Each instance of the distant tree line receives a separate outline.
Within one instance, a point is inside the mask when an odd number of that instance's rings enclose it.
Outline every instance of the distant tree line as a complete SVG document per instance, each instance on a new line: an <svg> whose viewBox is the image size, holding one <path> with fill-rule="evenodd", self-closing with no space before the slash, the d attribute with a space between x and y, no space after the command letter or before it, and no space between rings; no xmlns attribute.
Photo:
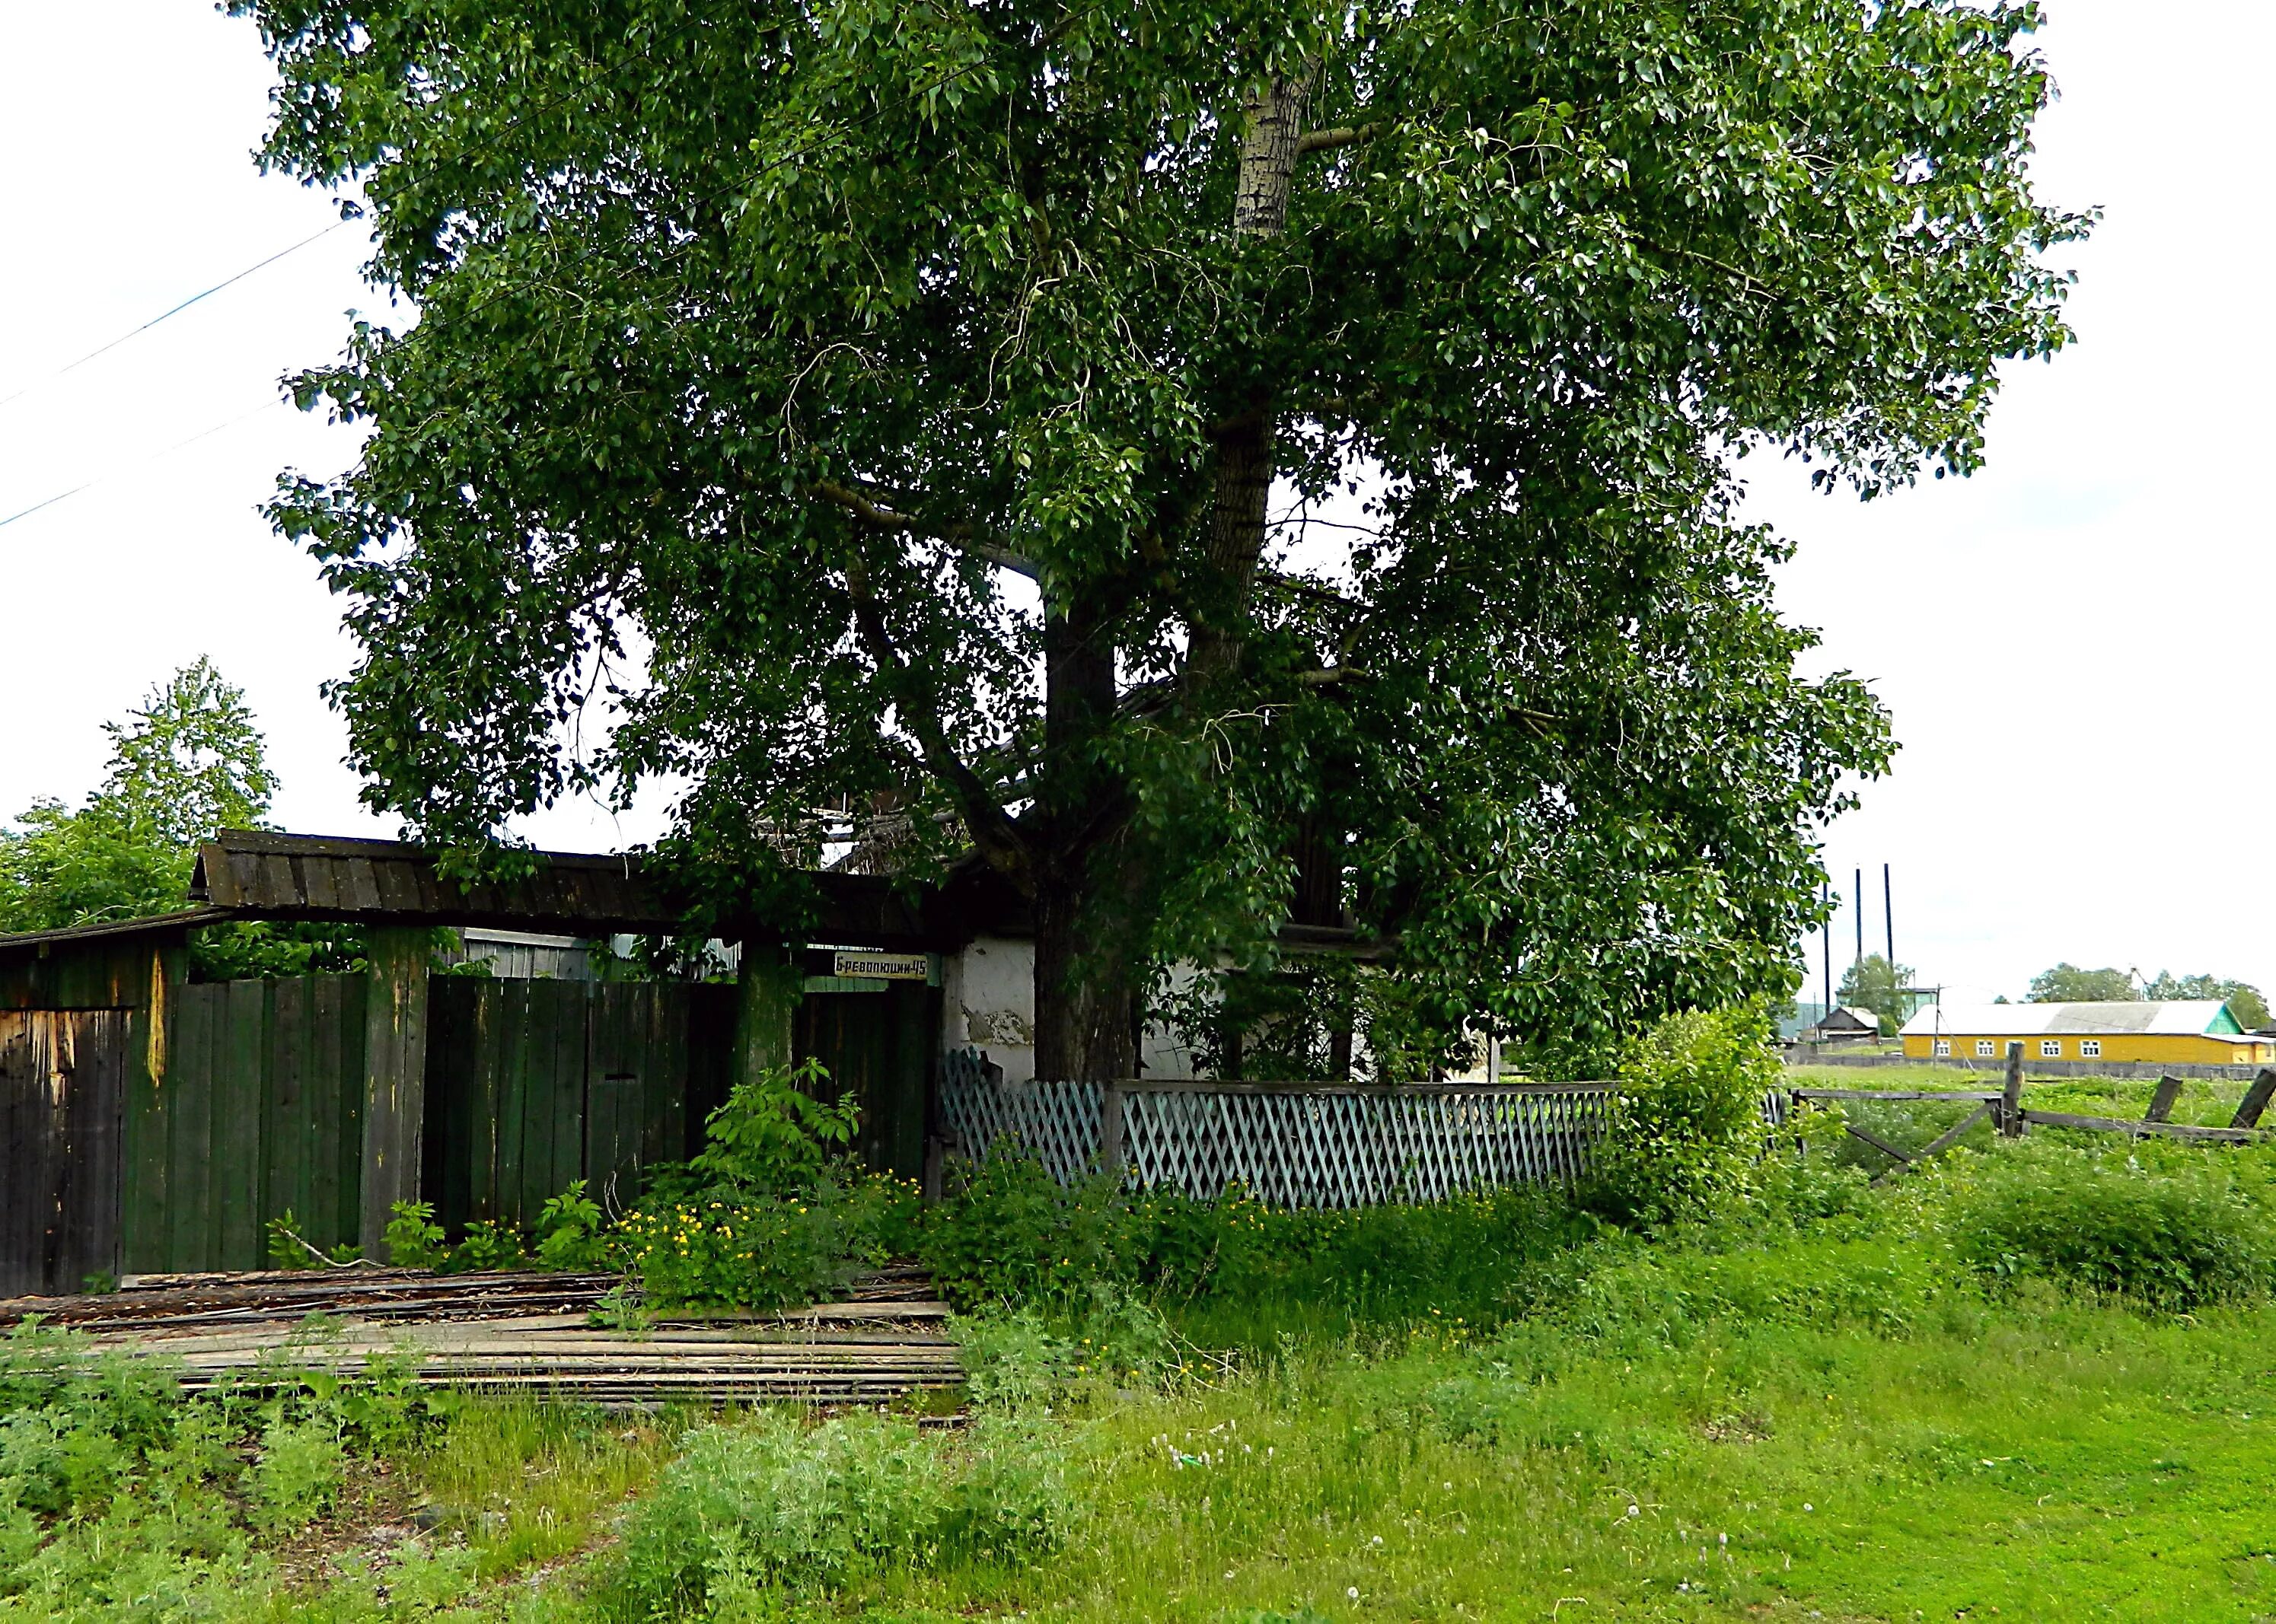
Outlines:
<svg viewBox="0 0 2276 1624"><path fill-rule="evenodd" d="M2243 981L2206 974L2178 975L2162 970L2154 978L2138 982L2132 973L2114 968L2085 969L2064 961L2031 978L2027 1002L2219 1000L2226 1002L2241 1026L2252 1031L2270 1024L2270 1008L2259 988ZM1913 1012L1919 1000L1907 993L1914 985L1915 970L1875 953L1855 961L1844 974L1834 1000L1839 1006L1870 1010L1880 1017L1882 1032L1893 1033Z"/></svg>
<svg viewBox="0 0 2276 1624"><path fill-rule="evenodd" d="M2112 967L2084 969L2064 961L2032 978L2027 1001L2105 1001L2219 1000L2227 1002L2238 1023L2249 1031L2265 1026L2270 1023L2270 1008L2262 993L2251 984L2207 974L2176 975L2166 970L2138 986L2132 973Z"/></svg>

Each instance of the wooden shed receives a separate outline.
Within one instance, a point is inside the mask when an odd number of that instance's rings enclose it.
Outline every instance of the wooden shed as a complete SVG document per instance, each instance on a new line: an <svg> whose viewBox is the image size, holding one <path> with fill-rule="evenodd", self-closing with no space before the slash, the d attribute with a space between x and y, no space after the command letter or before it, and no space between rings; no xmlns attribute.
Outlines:
<svg viewBox="0 0 2276 1624"><path fill-rule="evenodd" d="M201 849L188 909L157 918L0 938L0 1295L79 1289L87 1279L131 1273L262 1267L269 1223L287 1212L311 1243L377 1248L394 1201L427 1198L453 1231L479 1218L531 1223L544 1200L580 1176L602 1195L629 1200L646 1166L698 1149L704 1118L743 1072L813 1056L861 1099L869 1165L915 1176L923 1168L929 1094L941 1031L939 957L971 936L974 897L874 875L816 873L773 918L738 918L722 927L741 945L735 982L543 980L429 974L435 928L460 925L587 937L674 932L687 914L625 857L541 853L527 876L460 888L421 848L391 842L231 831ZM236 919L340 922L363 931L369 972L209 983L191 978L191 933ZM898 955L863 965L886 974L840 975L839 955L808 941Z"/></svg>

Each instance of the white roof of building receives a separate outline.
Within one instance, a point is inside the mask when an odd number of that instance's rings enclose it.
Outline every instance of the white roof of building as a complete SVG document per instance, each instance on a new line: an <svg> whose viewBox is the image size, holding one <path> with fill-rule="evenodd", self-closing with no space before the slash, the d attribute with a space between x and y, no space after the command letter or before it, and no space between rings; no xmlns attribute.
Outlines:
<svg viewBox="0 0 2276 1624"><path fill-rule="evenodd" d="M2023 1037L2063 1034L2106 1035L2205 1035L2225 1006L2218 1000L2023 1003L1927 1006L1913 1016L1901 1029L1904 1036Z"/></svg>

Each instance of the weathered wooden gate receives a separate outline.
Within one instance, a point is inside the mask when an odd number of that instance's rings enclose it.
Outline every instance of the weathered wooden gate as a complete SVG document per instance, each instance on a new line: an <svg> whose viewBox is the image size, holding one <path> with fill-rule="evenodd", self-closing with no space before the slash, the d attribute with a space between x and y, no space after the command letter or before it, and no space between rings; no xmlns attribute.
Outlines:
<svg viewBox="0 0 2276 1624"><path fill-rule="evenodd" d="M594 1198L618 1207L637 1196L641 1167L689 1156L706 1115L725 1095L734 1017L734 987L680 983L619 983L438 978L429 984L426 1147L422 1188L449 1228L485 1219L533 1226L546 1201L581 1177Z"/></svg>
<svg viewBox="0 0 2276 1624"><path fill-rule="evenodd" d="M121 1133L130 1035L127 1014L118 1010L0 1010L0 1296L79 1291L91 1276L114 1275L118 1269Z"/></svg>
<svg viewBox="0 0 2276 1624"><path fill-rule="evenodd" d="M922 1171L928 1093L935 1061L941 993L922 982L891 981L861 991L810 990L802 1000L794 1022L793 1051L798 1061L816 1060L826 1068L836 1091L854 1093L861 1112L857 1152L870 1169L915 1177Z"/></svg>

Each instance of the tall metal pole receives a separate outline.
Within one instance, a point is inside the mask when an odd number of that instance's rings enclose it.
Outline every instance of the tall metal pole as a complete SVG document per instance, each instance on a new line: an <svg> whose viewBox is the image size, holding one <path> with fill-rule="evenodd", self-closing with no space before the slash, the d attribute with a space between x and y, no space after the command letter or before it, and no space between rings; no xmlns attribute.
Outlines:
<svg viewBox="0 0 2276 1624"><path fill-rule="evenodd" d="M1893 931L1891 872L1890 865L1885 862L1884 874L1885 944L1888 961L1893 977L1895 962L1893 948Z"/></svg>
<svg viewBox="0 0 2276 1624"><path fill-rule="evenodd" d="M1854 872L1854 893L1856 909L1855 921L1856 946L1855 963L1862 965L1864 922L1863 910L1863 872L1861 867Z"/></svg>
<svg viewBox="0 0 2276 1624"><path fill-rule="evenodd" d="M1823 966L1821 1024L1832 1009L1831 943L1833 921L1830 905L1830 877L1821 880L1821 902L1826 908L1827 916L1823 927L1822 945Z"/></svg>

